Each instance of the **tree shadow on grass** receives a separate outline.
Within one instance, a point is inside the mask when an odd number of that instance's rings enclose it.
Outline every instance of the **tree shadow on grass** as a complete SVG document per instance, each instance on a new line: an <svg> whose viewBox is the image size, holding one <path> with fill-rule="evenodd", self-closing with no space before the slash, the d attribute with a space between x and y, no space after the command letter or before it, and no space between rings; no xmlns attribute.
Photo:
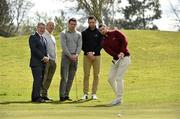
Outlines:
<svg viewBox="0 0 180 119"><path fill-rule="evenodd" d="M97 105L85 106L76 106L79 107L115 107L119 105L117 105L105 104L99 104L101 105Z"/></svg>
<svg viewBox="0 0 180 119"><path fill-rule="evenodd" d="M52 104L76 104L88 102L93 100L94 101L93 99L89 99L85 100L79 99L80 100L67 101L53 101ZM98 100L94 100L99 102L101 101Z"/></svg>
<svg viewBox="0 0 180 119"><path fill-rule="evenodd" d="M84 100L78 99L80 100L66 101L53 101L55 100L51 101L47 101L43 103L34 102L28 101L0 101L0 105L15 104L76 104L88 102L92 100L93 99ZM97 99L96 101L98 101Z"/></svg>

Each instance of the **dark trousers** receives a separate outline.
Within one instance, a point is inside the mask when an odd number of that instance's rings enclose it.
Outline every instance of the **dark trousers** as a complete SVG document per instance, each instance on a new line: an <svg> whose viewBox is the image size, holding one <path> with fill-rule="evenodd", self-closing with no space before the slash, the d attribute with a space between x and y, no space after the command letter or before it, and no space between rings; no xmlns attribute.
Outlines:
<svg viewBox="0 0 180 119"><path fill-rule="evenodd" d="M62 54L61 65L61 78L59 90L59 96L62 97L69 97L69 93L71 89L73 81L77 68L77 62L72 62L67 56L63 55Z"/></svg>
<svg viewBox="0 0 180 119"><path fill-rule="evenodd" d="M40 66L38 67L31 67L33 78L33 82L32 93L31 97L32 95L31 99L32 97L32 101L35 101L39 98L41 98L40 92L41 90L43 78L44 72L45 67L44 66Z"/></svg>

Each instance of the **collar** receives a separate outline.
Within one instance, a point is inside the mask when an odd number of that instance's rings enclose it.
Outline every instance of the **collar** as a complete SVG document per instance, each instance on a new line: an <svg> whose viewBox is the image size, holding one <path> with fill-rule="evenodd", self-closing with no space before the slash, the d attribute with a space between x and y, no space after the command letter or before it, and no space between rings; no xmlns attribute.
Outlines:
<svg viewBox="0 0 180 119"><path fill-rule="evenodd" d="M45 29L45 33L49 35L51 35L51 33L50 33L46 30Z"/></svg>
<svg viewBox="0 0 180 119"><path fill-rule="evenodd" d="M88 28L88 29L88 30L93 31L97 30L96 26L93 30L89 27Z"/></svg>
<svg viewBox="0 0 180 119"><path fill-rule="evenodd" d="M66 31L71 33L76 32L76 28L74 31L69 30L69 27Z"/></svg>
<svg viewBox="0 0 180 119"><path fill-rule="evenodd" d="M43 36L36 31L36 32L40 37L44 37Z"/></svg>

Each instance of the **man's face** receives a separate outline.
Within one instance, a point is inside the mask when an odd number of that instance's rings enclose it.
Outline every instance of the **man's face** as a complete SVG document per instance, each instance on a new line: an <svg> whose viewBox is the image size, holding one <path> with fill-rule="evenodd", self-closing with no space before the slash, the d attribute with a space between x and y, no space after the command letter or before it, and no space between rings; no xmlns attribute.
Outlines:
<svg viewBox="0 0 180 119"><path fill-rule="evenodd" d="M107 32L107 28L105 26L101 26L103 27L99 28L99 32L103 35L105 35Z"/></svg>
<svg viewBox="0 0 180 119"><path fill-rule="evenodd" d="M89 19L88 22L90 28L95 28L96 26L96 20L94 19Z"/></svg>
<svg viewBox="0 0 180 119"><path fill-rule="evenodd" d="M37 26L37 32L42 35L45 31L45 25L41 25Z"/></svg>
<svg viewBox="0 0 180 119"><path fill-rule="evenodd" d="M54 29L54 23L53 22L49 22L47 25L47 28L46 28L49 33L53 33L52 32Z"/></svg>
<svg viewBox="0 0 180 119"><path fill-rule="evenodd" d="M77 23L74 21L70 21L68 24L68 26L69 30L74 31L76 27Z"/></svg>

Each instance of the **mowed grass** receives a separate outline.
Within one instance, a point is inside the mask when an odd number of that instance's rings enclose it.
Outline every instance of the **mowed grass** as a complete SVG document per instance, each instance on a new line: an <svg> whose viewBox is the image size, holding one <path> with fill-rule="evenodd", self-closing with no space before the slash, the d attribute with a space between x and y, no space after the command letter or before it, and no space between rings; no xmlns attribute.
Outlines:
<svg viewBox="0 0 180 119"><path fill-rule="evenodd" d="M122 106L108 107L106 105L111 102L114 97L114 95L107 81L108 73L111 66L111 57L107 55L103 50L102 52L102 56L100 80L97 95L100 100L92 100L85 102L72 102L58 103L59 97L60 67L61 48L60 47L59 35L56 36L58 52L57 69L49 90L49 97L55 100L53 103L35 104L30 102L32 86L32 76L29 64L30 53L28 43L28 36L8 38L4 38L0 37L0 119L73 119L139 119L180 119L180 32L175 32L146 31L140 30L126 30L124 32L128 38L132 61L127 73L125 76L125 89ZM83 53L80 55L78 69L70 95L76 101L76 85L77 83L78 99L83 95L82 89L83 81L83 70L82 65ZM92 75L91 75L90 83L92 84ZM91 84L90 89L91 91Z"/></svg>

